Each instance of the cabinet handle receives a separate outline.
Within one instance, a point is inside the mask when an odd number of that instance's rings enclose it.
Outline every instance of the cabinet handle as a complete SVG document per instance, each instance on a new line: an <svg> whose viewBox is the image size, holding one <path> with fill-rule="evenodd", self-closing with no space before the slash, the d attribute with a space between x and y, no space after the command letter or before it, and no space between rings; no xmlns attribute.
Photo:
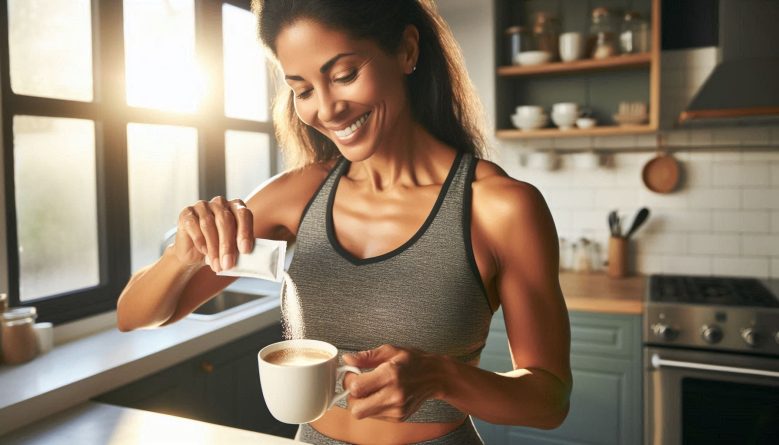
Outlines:
<svg viewBox="0 0 779 445"><path fill-rule="evenodd" d="M765 370L727 366L704 364L691 362L670 360L663 359L657 354L653 354L651 358L651 363L654 368L658 369L662 367L670 367L717 372L736 374L741 374L757 376L763 376L775 378L779 378L779 372Z"/></svg>
<svg viewBox="0 0 779 445"><path fill-rule="evenodd" d="M209 361L205 360L207 361L203 361L200 365L200 368L204 373L209 374L213 373L214 369L214 364Z"/></svg>

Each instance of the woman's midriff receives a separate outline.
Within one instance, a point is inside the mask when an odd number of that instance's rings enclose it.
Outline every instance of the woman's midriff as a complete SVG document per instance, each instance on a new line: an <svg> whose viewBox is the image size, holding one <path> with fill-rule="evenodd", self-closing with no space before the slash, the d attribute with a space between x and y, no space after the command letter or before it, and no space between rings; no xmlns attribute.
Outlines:
<svg viewBox="0 0 779 445"><path fill-rule="evenodd" d="M421 442L443 436L461 426L466 417L452 423L425 423L393 422L369 418L357 420L347 409L333 407L321 418L309 424L315 429L324 435L340 441L358 444L368 443L377 445L402 444Z"/></svg>

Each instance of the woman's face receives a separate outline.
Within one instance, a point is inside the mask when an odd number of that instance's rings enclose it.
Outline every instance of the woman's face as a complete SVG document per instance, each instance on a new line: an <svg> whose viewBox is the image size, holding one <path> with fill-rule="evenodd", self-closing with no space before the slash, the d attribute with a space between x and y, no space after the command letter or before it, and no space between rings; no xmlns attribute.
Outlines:
<svg viewBox="0 0 779 445"><path fill-rule="evenodd" d="M281 31L276 42L276 49L287 83L293 91L295 108L298 116L306 124L314 128L334 142L344 156L352 162L366 159L382 148L382 144L391 144L401 118L410 116L405 85L405 76L411 72L414 63L407 51L402 50L396 55L387 54L374 41L353 39L346 34L326 27L310 20L298 20Z"/></svg>

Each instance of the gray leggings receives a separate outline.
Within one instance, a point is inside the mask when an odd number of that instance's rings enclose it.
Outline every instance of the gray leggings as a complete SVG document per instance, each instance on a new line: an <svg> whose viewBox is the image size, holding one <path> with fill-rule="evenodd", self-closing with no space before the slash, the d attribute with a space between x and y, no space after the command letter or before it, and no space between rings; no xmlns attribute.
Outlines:
<svg viewBox="0 0 779 445"><path fill-rule="evenodd" d="M476 430L470 417L465 420L461 426L443 436L414 444L417 445L484 445L484 443ZM329 437L322 434L307 424L301 424L295 437L296 440L316 445L351 445L349 444Z"/></svg>

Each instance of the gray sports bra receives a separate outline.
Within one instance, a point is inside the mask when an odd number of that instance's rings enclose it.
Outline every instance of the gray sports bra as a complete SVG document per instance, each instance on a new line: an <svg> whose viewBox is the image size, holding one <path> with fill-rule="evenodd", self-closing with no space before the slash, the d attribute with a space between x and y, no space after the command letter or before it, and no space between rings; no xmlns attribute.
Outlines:
<svg viewBox="0 0 779 445"><path fill-rule="evenodd" d="M380 256L363 259L357 258L341 247L335 235L332 212L335 194L340 178L348 171L350 163L343 159L338 161L303 213L297 236L295 254L288 272L296 285L306 337L327 341L338 347L341 353L371 349L384 344L417 348L432 353L446 355L463 362L478 362L488 334L492 313L482 281L477 269L471 245L470 225L471 186L477 161L472 155L460 153L456 158L429 216L415 235L399 248ZM407 422L451 422L461 419L465 414L442 400L426 400Z"/></svg>

